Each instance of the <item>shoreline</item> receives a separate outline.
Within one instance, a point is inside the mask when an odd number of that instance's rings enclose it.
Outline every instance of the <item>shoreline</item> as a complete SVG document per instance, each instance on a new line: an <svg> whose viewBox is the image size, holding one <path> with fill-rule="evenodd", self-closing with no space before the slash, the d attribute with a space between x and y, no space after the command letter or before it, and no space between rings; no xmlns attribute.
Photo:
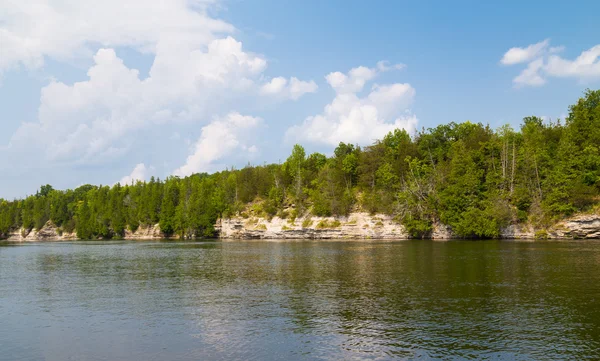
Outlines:
<svg viewBox="0 0 600 361"><path fill-rule="evenodd" d="M395 222L391 216L380 214L371 215L363 212L354 212L345 217L303 217L283 219L278 217L268 219L261 217L235 217L217 220L215 225L216 237L197 237L193 234L187 237L167 236L161 232L159 225L142 225L134 232L127 230L124 236L115 240L226 240L398 240L429 239L437 241L459 240L470 239L455 236L450 228L440 223L434 223L432 232L429 237L419 238L411 237L402 225ZM489 239L514 240L569 240L600 239L600 214L580 214L561 221L545 229L538 229L526 224L514 224L502 229L499 237ZM62 231L49 220L42 229L29 231L22 229L13 232L0 241L13 242L70 241L80 241L75 232L60 232ZM100 241L110 239L96 239Z"/></svg>

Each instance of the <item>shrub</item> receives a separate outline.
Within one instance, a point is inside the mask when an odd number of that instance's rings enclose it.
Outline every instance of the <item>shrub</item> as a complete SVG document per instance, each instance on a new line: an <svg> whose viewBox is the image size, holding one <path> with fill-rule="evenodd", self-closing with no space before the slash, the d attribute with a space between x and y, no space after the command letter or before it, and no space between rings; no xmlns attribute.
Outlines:
<svg viewBox="0 0 600 361"><path fill-rule="evenodd" d="M265 230L266 232L267 228L265 224L259 224L254 228L257 230Z"/></svg>
<svg viewBox="0 0 600 361"><path fill-rule="evenodd" d="M302 223L302 228L310 228L308 227L312 226L313 222L311 218L306 218Z"/></svg>
<svg viewBox="0 0 600 361"><path fill-rule="evenodd" d="M257 215L261 215L263 213L264 209L263 203L261 202L260 202L253 204L251 207L251 211Z"/></svg>
<svg viewBox="0 0 600 361"><path fill-rule="evenodd" d="M341 224L339 220L335 220L330 222L327 220L322 220L316 225L316 229L324 229L337 228L341 226Z"/></svg>
<svg viewBox="0 0 600 361"><path fill-rule="evenodd" d="M291 223L293 224L298 215L298 213L297 209L293 209L290 213L291 214L289 214Z"/></svg>

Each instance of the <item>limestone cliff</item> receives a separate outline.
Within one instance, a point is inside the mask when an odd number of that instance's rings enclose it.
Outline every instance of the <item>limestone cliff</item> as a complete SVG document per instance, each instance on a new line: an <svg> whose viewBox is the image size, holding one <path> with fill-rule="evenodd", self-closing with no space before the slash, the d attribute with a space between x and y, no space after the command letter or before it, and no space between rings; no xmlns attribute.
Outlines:
<svg viewBox="0 0 600 361"><path fill-rule="evenodd" d="M57 226L52 222L48 221L41 229L37 230L30 230L22 228L16 231L9 234L7 238L8 241L26 242L43 241L49 241L47 240L57 241L76 240L77 238L76 233L65 232L61 232Z"/></svg>
<svg viewBox="0 0 600 361"><path fill-rule="evenodd" d="M501 237L507 239L533 239L537 238L556 239L600 239L600 214L580 214L563 220L548 228L536 228L527 224L521 224L511 225L503 229L501 233Z"/></svg>
<svg viewBox="0 0 600 361"><path fill-rule="evenodd" d="M548 238L557 239L581 239L585 238L590 239L595 239L600 238L600 214L581 214L567 219L560 222L550 229L548 231Z"/></svg>
<svg viewBox="0 0 600 361"><path fill-rule="evenodd" d="M366 213L353 213L346 217L301 217L294 219L282 219L276 216L270 220L260 217L251 217L247 218L237 217L217 221L217 230L223 239L343 239L358 238L365 239L369 238L376 239L405 239L409 237L403 226L393 221L391 217L386 215L370 215Z"/></svg>
<svg viewBox="0 0 600 361"><path fill-rule="evenodd" d="M263 217L234 217L217 221L215 227L220 239L406 239L411 238L404 227L385 214L372 215L362 212L355 212L346 217L313 217L309 216L284 219L276 217L269 220ZM538 238L557 239L600 239L600 214L580 214L561 221L551 227L544 229L536 228L526 224L516 224L508 226L501 231L501 239L534 239ZM78 240L76 233L62 232L49 220L40 230L32 230L20 229L5 236L5 240L18 242L37 241L55 241ZM133 232L127 229L123 238L129 240L147 240L168 238L161 232L159 224L153 225L141 225ZM455 238L450 227L435 221L431 239L444 240ZM194 238L193 234L187 238ZM172 235L172 239L179 238Z"/></svg>
<svg viewBox="0 0 600 361"><path fill-rule="evenodd" d="M347 217L304 217L293 220L275 217L270 220L260 217L235 217L218 221L216 227L221 239L343 239L347 238L368 239L406 239L411 238L403 226L394 221L389 215L373 215L358 212L351 214ZM500 237L504 239L600 239L600 214L581 214L563 220L548 228L536 228L528 224L513 224L502 229ZM433 230L429 238L436 240L448 240L456 237L451 228L437 221L433 225Z"/></svg>
<svg viewBox="0 0 600 361"><path fill-rule="evenodd" d="M135 233L128 229L125 230L125 234L124 239L129 240L138 240L159 239L163 239L167 238L160 229L159 223L154 225L141 225L137 228Z"/></svg>

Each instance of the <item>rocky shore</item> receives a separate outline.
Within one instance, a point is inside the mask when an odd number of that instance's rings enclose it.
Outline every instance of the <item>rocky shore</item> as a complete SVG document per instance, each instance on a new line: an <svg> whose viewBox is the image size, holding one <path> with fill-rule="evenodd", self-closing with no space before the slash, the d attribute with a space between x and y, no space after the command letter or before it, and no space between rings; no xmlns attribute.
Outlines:
<svg viewBox="0 0 600 361"><path fill-rule="evenodd" d="M283 219L278 217L268 219L261 217L236 217L218 220L215 226L219 239L409 239L410 236L403 226L394 221L390 216L381 214L373 215L367 213L357 212L345 217L304 217ZM536 229L531 226L523 224L510 225L502 230L501 239L600 239L600 214L581 214L564 220L547 229ZM39 241L65 241L78 239L75 233L63 232L50 221L38 231L21 229L4 236L5 240L18 242ZM126 230L124 240L144 240L169 238L162 233L158 224L141 226L134 232ZM430 238L436 240L447 240L456 238L449 227L436 222Z"/></svg>
<svg viewBox="0 0 600 361"><path fill-rule="evenodd" d="M389 215L371 215L367 213L353 213L346 217L321 217L299 218L292 220L275 217L270 220L263 218L247 218L237 217L218 221L216 227L222 239L370 239L409 239L410 236L403 226L395 222ZM501 230L501 239L600 239L600 214L587 214L576 216L566 219L547 229L536 229L530 225L522 224L511 225ZM436 240L447 240L456 238L450 227L440 223L435 223L430 238Z"/></svg>

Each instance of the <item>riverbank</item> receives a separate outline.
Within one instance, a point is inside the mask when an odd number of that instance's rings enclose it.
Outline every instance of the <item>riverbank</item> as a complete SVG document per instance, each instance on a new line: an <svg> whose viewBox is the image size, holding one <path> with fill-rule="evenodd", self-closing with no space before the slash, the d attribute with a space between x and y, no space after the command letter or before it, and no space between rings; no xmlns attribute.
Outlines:
<svg viewBox="0 0 600 361"><path fill-rule="evenodd" d="M411 239L410 235L402 225L397 223L391 216L381 214L373 215L357 212L345 217L305 217L293 219L283 219L276 217L269 220L263 217L254 217L250 218L236 217L217 221L217 228L221 238L228 239L353 239ZM548 228L538 228L525 224L514 224L502 229L500 238L505 239L600 239L600 214L581 214L563 220ZM435 223L431 234L427 239L442 240L458 239L451 228L441 223Z"/></svg>
<svg viewBox="0 0 600 361"><path fill-rule="evenodd" d="M402 225L398 223L390 216L382 214L371 215L363 212L356 212L344 217L314 217L310 216L284 219L276 217L270 219L263 217L235 217L218 220L215 225L216 236L221 239L411 239L410 235ZM501 239L600 239L600 214L581 214L563 220L548 228L538 228L525 224L515 224L501 229ZM9 234L5 240L15 242L46 241L60 241L79 240L75 232L63 232L50 221L38 231L21 229ZM161 230L159 224L153 225L142 225L134 231L126 230L123 240L176 239L180 237L165 235ZM428 238L436 240L448 240L457 238L450 228L440 223L436 223L432 233Z"/></svg>

